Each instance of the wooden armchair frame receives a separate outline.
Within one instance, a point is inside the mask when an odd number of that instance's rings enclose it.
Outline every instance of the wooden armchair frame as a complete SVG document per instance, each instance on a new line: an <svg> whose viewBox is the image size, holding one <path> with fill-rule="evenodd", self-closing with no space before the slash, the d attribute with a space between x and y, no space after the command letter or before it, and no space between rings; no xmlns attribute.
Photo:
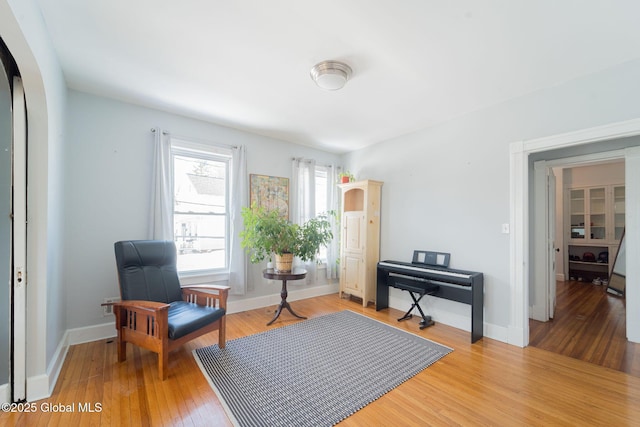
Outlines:
<svg viewBox="0 0 640 427"><path fill-rule="evenodd" d="M169 338L168 319L169 304L149 301L130 300L113 303L114 313L116 318L118 362L126 361L126 343L128 342L147 349L158 354L158 369L159 377L163 380L167 379L168 356L170 352L191 340L218 329L218 344L220 348L224 348L226 344L226 314L216 321L186 335L174 340ZM198 285L182 287L182 296L184 301L207 307L217 307L226 310L229 286Z"/></svg>

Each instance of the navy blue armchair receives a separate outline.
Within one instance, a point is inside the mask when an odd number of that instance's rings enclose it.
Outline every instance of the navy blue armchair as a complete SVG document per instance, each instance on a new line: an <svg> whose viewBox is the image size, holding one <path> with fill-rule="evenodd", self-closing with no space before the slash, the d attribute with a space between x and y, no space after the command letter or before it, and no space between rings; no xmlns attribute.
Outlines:
<svg viewBox="0 0 640 427"><path fill-rule="evenodd" d="M167 379L168 356L172 350L195 338L218 329L218 346L224 349L226 341L225 332L226 305L229 287L225 286L213 286L181 287L178 277L176 263L177 257L175 243L171 241L145 240L115 242L114 248L122 301L113 305L116 319L118 362L126 361L126 343L128 342L158 353L159 375L162 380Z"/></svg>

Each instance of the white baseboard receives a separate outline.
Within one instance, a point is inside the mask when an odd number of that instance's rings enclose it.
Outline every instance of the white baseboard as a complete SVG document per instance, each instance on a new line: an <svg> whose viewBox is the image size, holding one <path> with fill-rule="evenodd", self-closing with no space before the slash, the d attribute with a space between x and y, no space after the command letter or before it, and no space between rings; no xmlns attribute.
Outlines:
<svg viewBox="0 0 640 427"><path fill-rule="evenodd" d="M115 326L113 320L109 323L67 330L60 342L45 374L27 378L27 400L30 402L50 397L54 389L68 351L69 346L113 337L116 336Z"/></svg>
<svg viewBox="0 0 640 427"><path fill-rule="evenodd" d="M506 343L523 348L529 343L525 343L523 338L524 336L524 330L521 328L515 328L509 327L511 328L507 328L508 336Z"/></svg>
<svg viewBox="0 0 640 427"><path fill-rule="evenodd" d="M510 344L509 339L509 328L492 324L486 323L485 321L484 326L484 336L502 342Z"/></svg>
<svg viewBox="0 0 640 427"><path fill-rule="evenodd" d="M68 330L63 336L55 352L47 369L47 373L31 377L27 377L27 384L26 388L27 394L26 399L30 402L50 397L52 393L66 357L68 346L67 338L68 334Z"/></svg>
<svg viewBox="0 0 640 427"><path fill-rule="evenodd" d="M529 307L529 317L534 320L546 322L548 319L546 311L546 307L542 305L534 305Z"/></svg>
<svg viewBox="0 0 640 427"><path fill-rule="evenodd" d="M425 314L431 316L434 321L450 326L470 332L471 331L470 310L470 306L465 305L461 310L470 314L459 312L457 313L453 310L448 310L449 307L457 303L440 299L431 298L427 296L421 300L420 304ZM410 308L413 303L408 297L408 293L392 290L389 296L389 307L405 312ZM414 309L414 315L419 315L417 309Z"/></svg>
<svg viewBox="0 0 640 427"><path fill-rule="evenodd" d="M26 401L31 402L50 397L55 386L55 381L57 378L57 373L54 379L46 373L32 377L27 377L27 383L26 390L27 392Z"/></svg>
<svg viewBox="0 0 640 427"><path fill-rule="evenodd" d="M108 323L86 327L71 329L66 331L67 345L73 345L115 337L117 334L115 327L115 321L113 316L109 316L112 320Z"/></svg>
<svg viewBox="0 0 640 427"><path fill-rule="evenodd" d="M430 315L435 322L440 323L471 333L471 306L469 305L439 298L426 296L421 302L421 306L426 315ZM499 341L512 344L509 340L509 329L505 327L490 324L485 321L483 325L483 336L489 338ZM405 312L411 307L412 302L407 293L397 290L391 289L389 297L389 307Z"/></svg>
<svg viewBox="0 0 640 427"><path fill-rule="evenodd" d="M253 298L241 299L234 301L229 301L227 305L227 312L231 314L280 304L281 298L279 294L272 294ZM301 289L288 289L287 301L293 301L336 293L339 291L339 285L335 283L311 287L305 287Z"/></svg>
<svg viewBox="0 0 640 427"><path fill-rule="evenodd" d="M10 402L9 389L9 385L7 384L2 384L4 385L0 385L0 403L8 403Z"/></svg>

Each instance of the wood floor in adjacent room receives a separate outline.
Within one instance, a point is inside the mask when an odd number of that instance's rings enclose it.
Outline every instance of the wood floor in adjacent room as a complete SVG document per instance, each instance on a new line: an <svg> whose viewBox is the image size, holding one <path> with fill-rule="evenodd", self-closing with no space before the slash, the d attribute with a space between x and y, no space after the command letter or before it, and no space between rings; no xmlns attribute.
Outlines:
<svg viewBox="0 0 640 427"><path fill-rule="evenodd" d="M605 286L598 286L589 282L567 281L557 281L556 308L554 318L548 322L530 321L530 336L529 345L538 348L617 370L640 377L640 344L629 342L626 338L626 316L625 299L607 292Z"/></svg>
<svg viewBox="0 0 640 427"><path fill-rule="evenodd" d="M417 318L399 323L395 320L404 313L390 308L377 313L372 306L364 308L357 302L330 295L291 302L296 312L311 317L348 309L454 348L453 352L342 422L339 426L402 426L451 425L536 426L587 425L610 426L638 425L640 418L640 378L621 372L530 346L523 349L486 338L471 345L469 333L440 324L420 331ZM106 340L71 346L53 394L49 399L36 402L38 408L76 403L76 411L71 413L36 412L17 414L0 413L0 425L38 426L145 426L227 426L231 425L220 403L193 358L192 351L196 347L214 344L218 336L213 332L170 354L169 379L163 382L158 380L156 355L132 346L128 346L127 363L116 362L116 343ZM273 315L273 307L228 315L227 336L229 340L297 322L286 310L270 328L265 325ZM101 403L101 412L77 412L77 402Z"/></svg>

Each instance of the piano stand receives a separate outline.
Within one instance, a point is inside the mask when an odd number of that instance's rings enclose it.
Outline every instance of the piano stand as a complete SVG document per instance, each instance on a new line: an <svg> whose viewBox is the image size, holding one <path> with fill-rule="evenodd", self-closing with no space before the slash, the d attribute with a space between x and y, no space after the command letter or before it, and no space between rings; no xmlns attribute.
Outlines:
<svg viewBox="0 0 640 427"><path fill-rule="evenodd" d="M422 317L419 328L422 329L434 325L435 323L432 319L432 317L425 314L419 304L420 300L426 295L432 295L435 293L435 289L428 292L421 288L417 288L405 285L396 285L397 288L408 292L413 300L413 303L410 308L403 317L396 319L399 321L410 319L414 316L411 313L416 307L420 313Z"/></svg>

